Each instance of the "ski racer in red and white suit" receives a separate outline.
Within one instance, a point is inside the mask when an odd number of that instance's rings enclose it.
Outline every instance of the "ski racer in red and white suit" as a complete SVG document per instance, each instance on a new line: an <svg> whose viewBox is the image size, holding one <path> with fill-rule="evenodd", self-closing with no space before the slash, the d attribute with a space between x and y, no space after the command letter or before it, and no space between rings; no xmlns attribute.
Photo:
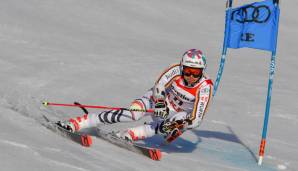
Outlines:
<svg viewBox="0 0 298 171"><path fill-rule="evenodd" d="M163 72L153 87L142 97L133 101L129 109L154 109L153 122L132 128L118 134L120 137L134 141L147 138L157 134L161 134L166 138L167 142L171 142L184 132L185 130L194 128L200 125L206 112L212 96L213 85L211 79L210 80L204 72L206 65L206 58L200 50L192 49L184 53L180 64L177 64L170 67ZM112 110L99 113L90 114L75 118L65 122L65 127L73 131L78 131L85 128L95 127L99 124L104 123L113 124L111 123L122 122L135 121L140 119L147 114L144 112L138 112L126 110Z"/></svg>

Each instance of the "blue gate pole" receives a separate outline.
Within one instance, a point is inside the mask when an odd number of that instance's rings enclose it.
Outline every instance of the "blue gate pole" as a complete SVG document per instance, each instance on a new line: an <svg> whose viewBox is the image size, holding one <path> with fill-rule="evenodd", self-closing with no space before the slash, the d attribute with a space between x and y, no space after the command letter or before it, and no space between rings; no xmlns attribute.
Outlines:
<svg viewBox="0 0 298 171"><path fill-rule="evenodd" d="M260 146L259 151L259 158L258 165L261 165L264 157L266 141L267 133L269 118L270 108L272 91L272 87L275 70L275 65L276 51L277 41L278 31L277 32L275 38L275 47L273 53L272 51L271 59L269 75L268 87L267 94L266 106L265 113L264 121L263 126L262 137ZM276 29L278 30L279 20L279 8L276 15L278 15L277 20ZM278 0L273 0L275 3L275 5L278 5Z"/></svg>
<svg viewBox="0 0 298 171"><path fill-rule="evenodd" d="M258 165L261 165L262 163L265 151L265 147L266 141L267 131L269 119L270 108L271 100L272 88L273 80L275 69L275 62L276 54L274 51L272 54L270 66L269 80L268 83L267 97L266 104L265 114L263 126L262 136L261 145L260 143L259 158Z"/></svg>
<svg viewBox="0 0 298 171"><path fill-rule="evenodd" d="M225 60L227 52L227 43L230 30L231 11L233 1L234 0L227 0L226 20L225 25L225 29L224 38L222 54L220 62L220 64L216 79L214 86L213 93L213 97L214 97L218 88L220 81L224 68Z"/></svg>

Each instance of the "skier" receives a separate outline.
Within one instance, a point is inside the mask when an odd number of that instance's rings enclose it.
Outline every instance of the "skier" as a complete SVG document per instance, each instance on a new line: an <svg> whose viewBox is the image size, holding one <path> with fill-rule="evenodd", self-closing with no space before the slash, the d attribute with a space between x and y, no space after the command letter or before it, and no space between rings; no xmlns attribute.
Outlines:
<svg viewBox="0 0 298 171"><path fill-rule="evenodd" d="M164 71L151 89L142 97L133 101L128 109L135 109L139 110L154 109L153 120L152 122L126 130L117 134L120 137L129 141L134 141L147 138L157 134L163 135L168 143L173 141L185 131L199 126L201 123L206 112L208 105L211 100L213 83L207 76L204 71L206 67L206 57L200 50L192 49L187 51L183 54L181 62L170 67ZM59 125L73 132L88 128L95 127L101 124L110 124L120 122L136 121L144 117L146 113L142 112L126 110L111 110L98 113L89 114L84 116L70 119L69 121L59 122Z"/></svg>

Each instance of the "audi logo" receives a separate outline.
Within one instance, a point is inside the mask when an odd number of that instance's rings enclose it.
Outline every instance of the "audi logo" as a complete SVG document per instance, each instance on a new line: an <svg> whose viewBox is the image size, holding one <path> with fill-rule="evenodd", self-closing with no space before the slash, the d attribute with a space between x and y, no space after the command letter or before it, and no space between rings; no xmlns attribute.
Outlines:
<svg viewBox="0 0 298 171"><path fill-rule="evenodd" d="M231 20L235 20L237 22L242 24L246 22L264 23L267 22L271 15L271 12L269 7L265 5L256 6L250 5L243 7L236 10L232 12L231 19Z"/></svg>

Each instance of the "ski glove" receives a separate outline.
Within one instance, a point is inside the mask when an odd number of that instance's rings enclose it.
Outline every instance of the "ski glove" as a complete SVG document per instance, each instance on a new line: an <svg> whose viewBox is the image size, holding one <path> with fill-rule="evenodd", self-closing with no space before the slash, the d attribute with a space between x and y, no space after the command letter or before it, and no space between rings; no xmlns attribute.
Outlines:
<svg viewBox="0 0 298 171"><path fill-rule="evenodd" d="M163 123L162 128L162 130L167 134L171 133L172 131L176 129L180 130L184 130L186 128L187 124L187 122L186 121L181 119L182 120L168 121L167 120Z"/></svg>
<svg viewBox="0 0 298 171"><path fill-rule="evenodd" d="M165 100L163 99L159 99L155 101L154 110L154 114L156 117L167 118L167 117L169 113L169 107L168 109L167 104Z"/></svg>
<svg viewBox="0 0 298 171"><path fill-rule="evenodd" d="M187 124L186 120L182 120L168 121L166 120L162 125L162 131L164 132L165 136L166 143L170 143L180 136L186 129L188 122Z"/></svg>
<svg viewBox="0 0 298 171"><path fill-rule="evenodd" d="M165 88L164 86L160 84L156 84L153 88L153 92L154 108L154 113L156 117L160 117L164 119L167 118L167 117L169 113L169 107L168 109L166 101L166 95Z"/></svg>

